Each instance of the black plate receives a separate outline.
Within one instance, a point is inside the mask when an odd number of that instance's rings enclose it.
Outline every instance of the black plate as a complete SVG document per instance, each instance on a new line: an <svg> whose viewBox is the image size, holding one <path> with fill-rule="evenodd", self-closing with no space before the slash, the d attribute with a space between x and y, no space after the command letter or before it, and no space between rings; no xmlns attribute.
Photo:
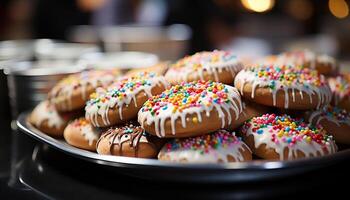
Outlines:
<svg viewBox="0 0 350 200"><path fill-rule="evenodd" d="M127 157L103 155L79 149L69 145L63 140L53 138L39 131L26 121L29 113L22 113L17 120L17 125L20 131L69 155L100 165L111 168L116 171L127 175L144 179L163 181L174 181L204 183L235 183L263 181L283 178L329 166L344 160L350 158L350 149L343 150L331 155L321 157L300 159L291 161L270 161L258 160L242 163L218 164L187 164L166 162L153 159L131 158Z"/></svg>

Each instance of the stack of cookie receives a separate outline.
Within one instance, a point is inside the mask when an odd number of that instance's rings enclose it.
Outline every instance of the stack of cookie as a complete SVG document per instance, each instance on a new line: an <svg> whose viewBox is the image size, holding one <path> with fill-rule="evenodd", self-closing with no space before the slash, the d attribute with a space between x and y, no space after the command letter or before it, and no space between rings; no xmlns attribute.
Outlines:
<svg viewBox="0 0 350 200"><path fill-rule="evenodd" d="M350 94L350 88L339 81L349 80L342 76L329 78L330 84L318 71L325 72L324 68L334 69L328 66L337 63L317 56L301 56L302 53L287 53L271 57L257 65L244 67L241 61L231 52L217 50L212 52L200 52L182 59L172 65L163 64L128 73L119 79L111 72L99 76L98 83L88 76L80 74L74 77L80 77L77 85L70 76L56 86L49 95L49 100L44 102L48 112L44 111L46 119L35 119L43 110L41 104L34 110L30 118L31 123L45 133L58 137L63 135L68 144L102 154L146 158L157 158L161 160L176 162L205 163L232 162L245 162L254 158L286 160L332 154L338 150L334 140L341 143L350 143L349 137L344 130L344 126L350 126L350 117L345 106ZM72 114L63 118L62 113L71 113L85 106L85 117L79 118ZM78 118L67 124L73 117ZM84 84L84 76L89 84ZM348 91L343 92L345 86Z"/></svg>

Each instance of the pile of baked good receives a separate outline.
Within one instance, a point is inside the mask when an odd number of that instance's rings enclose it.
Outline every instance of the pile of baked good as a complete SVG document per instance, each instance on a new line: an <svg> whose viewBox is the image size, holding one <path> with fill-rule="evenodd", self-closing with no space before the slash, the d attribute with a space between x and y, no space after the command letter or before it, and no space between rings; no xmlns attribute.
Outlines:
<svg viewBox="0 0 350 200"><path fill-rule="evenodd" d="M350 75L339 74L337 62L333 58L308 51L289 52L267 57L255 64L246 66L231 52L216 50L212 52L201 52L183 58L172 64L162 63L151 67L130 71L123 75L116 70L91 70L68 76L57 84L48 95L48 99L38 105L30 115L29 122L39 130L53 137L64 137L67 143L73 146L101 154L145 158L155 158L168 161L198 163L242 162L254 159L286 160L327 155L337 152L337 143L350 144L350 134L346 133L350 125Z"/></svg>

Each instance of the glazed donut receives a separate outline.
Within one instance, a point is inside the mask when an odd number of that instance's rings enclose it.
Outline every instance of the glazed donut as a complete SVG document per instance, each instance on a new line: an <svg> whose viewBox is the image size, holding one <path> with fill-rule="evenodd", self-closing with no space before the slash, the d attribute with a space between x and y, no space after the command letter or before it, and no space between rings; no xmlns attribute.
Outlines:
<svg viewBox="0 0 350 200"><path fill-rule="evenodd" d="M158 75L164 75L166 71L167 71L169 67L169 63L167 62L161 62L157 64L149 67L139 68L132 69L128 71L125 75L126 76L134 76L142 72L154 73Z"/></svg>
<svg viewBox="0 0 350 200"><path fill-rule="evenodd" d="M252 155L251 151L245 143L241 141L241 139L237 137L234 132L229 132L225 130L219 130L214 133L190 138L176 139L172 139L170 142L166 143L159 153L157 158L160 160L175 162L190 163L218 163L241 162L248 161L252 160Z"/></svg>
<svg viewBox="0 0 350 200"><path fill-rule="evenodd" d="M243 138L254 154L264 159L273 160L290 160L305 157L313 157L326 155L334 153L337 151L337 147L331 135L327 135L324 129L320 128L315 128L307 124L301 120L294 119L287 115L283 115L279 116L274 114L265 114L260 117L256 117L244 124L241 130Z"/></svg>
<svg viewBox="0 0 350 200"><path fill-rule="evenodd" d="M338 65L335 59L325 54L317 54L311 51L307 50L303 50L301 51L296 51L286 52L281 54L277 56L277 58L275 62L276 65L296 65L317 70L319 73L327 76L332 75L334 75L338 73Z"/></svg>
<svg viewBox="0 0 350 200"><path fill-rule="evenodd" d="M350 126L350 114L344 109L332 106L328 106L321 109L306 113L306 117L311 124L316 125L321 125L329 134L333 135L334 138L336 142L344 144L350 144L350 132L349 134Z"/></svg>
<svg viewBox="0 0 350 200"><path fill-rule="evenodd" d="M90 121L94 127L107 127L112 125L121 124L129 120L136 118L138 112L144 102L153 95L159 94L168 87L168 83L163 76L158 76L154 73L143 72L131 77L124 77L117 81L105 90L99 91L92 94L90 100L86 104L85 110L86 112L86 119Z"/></svg>
<svg viewBox="0 0 350 200"><path fill-rule="evenodd" d="M191 137L206 134L217 130L221 128L226 128L231 125L234 121L238 119L239 115L242 111L241 98L236 88L220 83L209 81L196 81L193 82L176 85L165 91L161 95L154 96L145 102L138 114L138 120L141 125L148 133L162 137Z"/></svg>
<svg viewBox="0 0 350 200"><path fill-rule="evenodd" d="M243 67L242 63L237 59L237 57L230 52L224 51L220 51L216 50L212 52L200 52L195 54L191 56L188 56L178 61L170 67L165 76L168 81L173 85L179 84L182 82L190 82L198 80L206 81L210 80L227 84L232 84L236 75Z"/></svg>
<svg viewBox="0 0 350 200"><path fill-rule="evenodd" d="M78 118L80 119L76 119L68 124L64 131L64 138L68 144L69 144L78 148L87 150L92 151L96 151L96 143L100 135L99 131L92 126L91 123L84 118Z"/></svg>
<svg viewBox="0 0 350 200"><path fill-rule="evenodd" d="M329 104L331 100L331 91L323 75L319 75L317 71L299 67L287 66L265 66L259 65L259 66L247 68L238 73L235 79L235 87L239 88L243 97L254 102L265 105L280 108L301 110L302 109L308 109L319 108Z"/></svg>
<svg viewBox="0 0 350 200"><path fill-rule="evenodd" d="M97 87L105 87L112 83L116 76L109 70L89 70L76 74L70 75L58 82L56 86L53 87L49 93L49 100L53 103L57 110L61 112L65 112L80 109L84 107L85 103L88 99L89 95L94 92Z"/></svg>
<svg viewBox="0 0 350 200"><path fill-rule="evenodd" d="M96 147L99 154L111 155L131 157L148 158L155 158L163 144L164 144L164 140L150 135L146 133L142 127L135 122L128 122L127 124L122 126L109 128L106 132L102 133L102 135L98 141Z"/></svg>
<svg viewBox="0 0 350 200"><path fill-rule="evenodd" d="M336 77L328 79L329 85L333 93L332 104L344 109L346 109L349 113L350 111L350 75L344 74L343 74Z"/></svg>
<svg viewBox="0 0 350 200"><path fill-rule="evenodd" d="M31 113L28 119L29 122L38 129L43 132L51 136L56 137L62 137L64 129L66 126L71 117L71 114L65 113L67 114L58 113L54 106L48 101L46 100L38 104Z"/></svg>

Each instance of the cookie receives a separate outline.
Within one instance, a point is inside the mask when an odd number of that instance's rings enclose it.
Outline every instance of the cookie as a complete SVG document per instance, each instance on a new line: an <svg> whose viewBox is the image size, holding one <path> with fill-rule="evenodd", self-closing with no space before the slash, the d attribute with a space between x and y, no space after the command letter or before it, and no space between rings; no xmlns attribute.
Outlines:
<svg viewBox="0 0 350 200"><path fill-rule="evenodd" d="M135 122L128 122L127 124L122 126L109 128L106 132L102 133L102 135L98 141L96 146L98 154L132 157L145 158L155 158L163 144L164 144L164 140L151 135L147 134L141 126Z"/></svg>
<svg viewBox="0 0 350 200"><path fill-rule="evenodd" d="M241 162L248 161L252 160L252 155L251 151L246 144L237 137L234 132L229 132L225 130L219 130L215 132L207 135L204 135L190 138L176 139L171 140L170 142L166 143L158 155L158 159L166 161L186 163L222 163Z"/></svg>
<svg viewBox="0 0 350 200"><path fill-rule="evenodd" d="M165 76L166 78L172 85L179 84L182 82L190 82L198 80L206 81L210 80L227 84L232 84L236 75L243 67L241 61L233 54L231 52L214 50L216 51L210 52L200 52L193 55L181 59L171 66L167 72Z"/></svg>
<svg viewBox="0 0 350 200"><path fill-rule="evenodd" d="M86 104L85 110L86 112L86 118L96 127L106 127L118 124L121 124L137 117L137 114L143 103L151 96L159 94L168 87L168 83L163 76L159 76L154 73L143 72L131 77L125 77L120 79L105 90L99 91L91 95L91 99Z"/></svg>
<svg viewBox="0 0 350 200"><path fill-rule="evenodd" d="M338 65L335 59L332 57L325 54L317 54L311 51L307 50L304 50L300 51L296 51L286 52L279 55L278 55L276 60L274 64L281 65L295 65L313 69L326 76L335 75L338 73Z"/></svg>
<svg viewBox="0 0 350 200"><path fill-rule="evenodd" d="M243 139L250 148L254 154L264 159L273 160L291 160L306 157L313 157L326 155L335 153L337 151L337 147L333 139L333 136L327 134L325 130L321 128L316 128L311 126L299 119L294 119L287 115L283 115L279 116L274 114L265 114L260 117L256 117L244 124L241 131Z"/></svg>
<svg viewBox="0 0 350 200"><path fill-rule="evenodd" d="M89 70L76 74L70 75L60 81L53 87L49 93L49 100L53 103L57 110L61 112L65 112L80 109L85 107L85 103L88 99L90 94L94 92L97 87L105 87L112 83L115 78L114 73L110 70Z"/></svg>
<svg viewBox="0 0 350 200"><path fill-rule="evenodd" d="M260 66L250 67L245 69L238 73L235 79L235 87L239 89L243 97L249 100L260 104L279 108L300 110L320 108L330 103L332 94L327 82L323 75L319 75L317 71L306 68L291 66L270 66L258 65Z"/></svg>
<svg viewBox="0 0 350 200"><path fill-rule="evenodd" d="M221 128L226 128L232 124L236 119L237 121L242 109L241 98L236 88L220 83L209 81L197 81L193 82L176 85L165 91L162 94L154 96L145 102L138 114L138 120L141 125L148 133L162 137L191 137L206 134L217 130Z"/></svg>
<svg viewBox="0 0 350 200"><path fill-rule="evenodd" d="M71 114L65 113L67 114L58 113L56 109L49 101L45 100L38 104L31 113L28 119L29 122L38 129L43 132L51 136L56 137L62 137L64 129L71 118Z"/></svg>
<svg viewBox="0 0 350 200"><path fill-rule="evenodd" d="M317 125L321 125L329 134L333 135L336 142L344 144L350 144L350 132L349 134L350 126L350 114L344 109L332 106L328 106L321 109L309 112L306 113L306 119L311 123L316 126Z"/></svg>
<svg viewBox="0 0 350 200"><path fill-rule="evenodd" d="M96 151L96 143L99 138L100 134L100 132L95 128L91 125L91 123L84 118L78 118L80 119L76 119L68 124L64 131L64 138L68 144L69 144L78 148L87 150L92 151Z"/></svg>
<svg viewBox="0 0 350 200"><path fill-rule="evenodd" d="M332 100L332 104L337 106L338 107L345 109L349 112L350 112L350 75L344 74L334 77L328 79L329 85L333 94Z"/></svg>
<svg viewBox="0 0 350 200"><path fill-rule="evenodd" d="M137 68L129 70L125 75L126 76L134 76L142 72L154 73L158 75L164 75L166 71L167 71L169 67L169 63L167 62L161 62L157 64L152 66L141 68Z"/></svg>

